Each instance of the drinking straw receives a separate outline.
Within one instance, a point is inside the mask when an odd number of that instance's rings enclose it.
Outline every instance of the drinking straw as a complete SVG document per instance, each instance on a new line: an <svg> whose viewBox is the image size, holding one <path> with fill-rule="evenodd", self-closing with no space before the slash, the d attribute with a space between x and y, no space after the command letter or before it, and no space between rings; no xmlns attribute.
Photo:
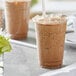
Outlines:
<svg viewBox="0 0 76 76"><path fill-rule="evenodd" d="M42 12L43 10L42 14L44 18L46 15L45 4L45 0L42 0Z"/></svg>

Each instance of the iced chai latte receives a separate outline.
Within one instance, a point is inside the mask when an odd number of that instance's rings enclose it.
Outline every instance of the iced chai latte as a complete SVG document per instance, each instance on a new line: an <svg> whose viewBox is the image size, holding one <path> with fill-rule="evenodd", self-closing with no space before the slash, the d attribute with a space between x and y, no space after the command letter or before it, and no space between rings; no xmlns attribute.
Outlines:
<svg viewBox="0 0 76 76"><path fill-rule="evenodd" d="M28 29L29 13L30 7L30 2L32 1L28 0L13 0L15 1L11 0L6 0L5 7L5 15L6 25L6 29L9 34L10 34L11 38L16 39L23 39L27 37Z"/></svg>
<svg viewBox="0 0 76 76"><path fill-rule="evenodd" d="M58 68L62 66L63 59L64 47L65 36L66 26L66 19L64 17L60 16L49 16L45 17L40 17L36 18L35 23L36 21L36 26L35 24L36 28L36 35L37 45L38 47L37 46L39 53L40 65L45 68Z"/></svg>

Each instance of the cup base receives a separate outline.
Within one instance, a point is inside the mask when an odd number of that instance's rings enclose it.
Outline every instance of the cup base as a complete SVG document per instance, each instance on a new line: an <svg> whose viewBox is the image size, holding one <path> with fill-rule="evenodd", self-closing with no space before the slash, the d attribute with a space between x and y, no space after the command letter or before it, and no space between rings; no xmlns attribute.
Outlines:
<svg viewBox="0 0 76 76"><path fill-rule="evenodd" d="M45 65L41 65L42 68L51 69L57 69L62 67L62 63L60 64L53 64L55 65L51 64L53 65L49 64Z"/></svg>
<svg viewBox="0 0 76 76"><path fill-rule="evenodd" d="M27 38L27 34L18 34L16 35L11 35L10 39L11 38L12 39L19 40L26 39Z"/></svg>

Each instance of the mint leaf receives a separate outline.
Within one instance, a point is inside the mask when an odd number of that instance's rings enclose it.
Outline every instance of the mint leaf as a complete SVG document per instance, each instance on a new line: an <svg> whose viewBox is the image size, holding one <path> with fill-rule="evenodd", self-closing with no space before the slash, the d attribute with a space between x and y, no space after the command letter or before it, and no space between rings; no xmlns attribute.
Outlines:
<svg viewBox="0 0 76 76"><path fill-rule="evenodd" d="M33 6L39 1L37 0L32 0L31 2L31 6Z"/></svg>
<svg viewBox="0 0 76 76"><path fill-rule="evenodd" d="M0 54L3 54L5 52L10 52L12 48L10 44L9 39L1 35L0 36Z"/></svg>

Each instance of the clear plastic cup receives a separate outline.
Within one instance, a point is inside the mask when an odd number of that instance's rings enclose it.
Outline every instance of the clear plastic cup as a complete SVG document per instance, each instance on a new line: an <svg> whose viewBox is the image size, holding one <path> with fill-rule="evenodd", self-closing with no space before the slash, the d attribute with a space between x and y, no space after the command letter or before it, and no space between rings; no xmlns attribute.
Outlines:
<svg viewBox="0 0 76 76"><path fill-rule="evenodd" d="M29 19L30 7L31 0L5 0L5 20L6 30L9 35L10 33L10 37L14 39L22 39L27 38L28 28Z"/></svg>
<svg viewBox="0 0 76 76"><path fill-rule="evenodd" d="M66 30L66 26L67 22L66 18L60 15L59 16L57 15L50 15L45 17L39 16L35 16L37 17L33 18L34 24L35 22L36 35L37 47L39 54L39 61L41 66L45 68L60 68L61 67L63 62L64 48L65 34Z"/></svg>

